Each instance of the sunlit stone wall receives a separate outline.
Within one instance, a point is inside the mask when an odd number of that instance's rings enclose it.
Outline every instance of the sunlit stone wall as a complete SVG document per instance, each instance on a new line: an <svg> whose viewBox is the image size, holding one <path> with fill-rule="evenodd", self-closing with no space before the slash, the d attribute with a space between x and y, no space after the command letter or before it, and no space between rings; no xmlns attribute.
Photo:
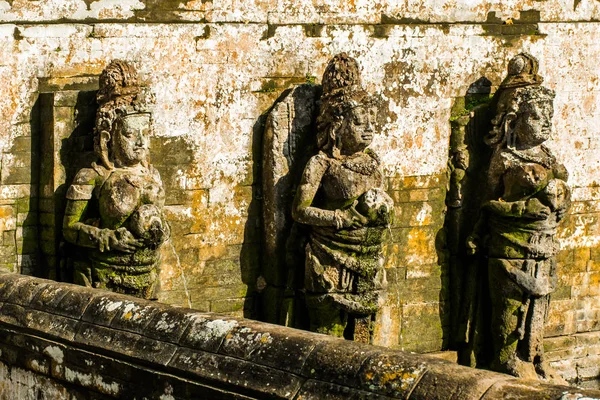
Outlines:
<svg viewBox="0 0 600 400"><path fill-rule="evenodd" d="M552 1L340 1L230 0L166 1L60 0L38 1L0 1L0 266L23 273L54 276L47 271L61 268L59 196L70 175L61 165L74 153L90 151L89 130L70 140L70 132L83 124L76 93L96 89L96 77L112 58L132 60L154 100L154 128L151 160L160 172L167 191L166 213L174 236L163 248L161 301L240 316L260 317L261 235L261 138L265 114L285 89L299 83L319 83L326 62L337 52L346 51L360 62L365 87L382 98L381 128L372 145L382 158L389 192L398 207L386 264L389 286L376 333L377 344L421 352L443 350L449 325L446 260L435 240L443 226L451 107L479 77L487 77L495 87L501 82L508 59L524 50L538 57L546 85L556 91L554 134L549 146L570 172L574 205L560 231L562 250L559 257L559 288L553 297L548 328L548 355L568 379L600 376L600 116L599 105L600 78L600 2L596 0Z"/></svg>

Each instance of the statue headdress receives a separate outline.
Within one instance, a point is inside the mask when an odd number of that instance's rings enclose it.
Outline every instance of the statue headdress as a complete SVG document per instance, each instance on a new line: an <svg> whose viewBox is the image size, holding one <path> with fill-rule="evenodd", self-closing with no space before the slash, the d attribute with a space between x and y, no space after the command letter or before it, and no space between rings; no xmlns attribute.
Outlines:
<svg viewBox="0 0 600 400"><path fill-rule="evenodd" d="M555 91L540 85L544 80L538 73L539 67L539 63L537 59L528 53L520 53L509 61L507 75L502 82L495 96L495 101L491 104L495 104L494 117L492 121L492 129L489 134L485 139L486 143L491 146L500 146L505 145L509 147L514 147L515 139L506 133L505 125L507 116L512 113L516 114L521 111L528 104L540 102L552 102L555 96Z"/></svg>
<svg viewBox="0 0 600 400"><path fill-rule="evenodd" d="M112 60L102 72L99 79L99 89L97 95L97 100L99 107L96 114L96 119L94 131L94 147L104 167L112 169L113 165L108 156L110 138L114 129L117 118L130 114L143 112L144 105L141 98L141 90L136 69L131 63L123 60Z"/></svg>
<svg viewBox="0 0 600 400"><path fill-rule="evenodd" d="M334 129L335 124L341 121L344 115L351 109L361 105L368 105L372 100L366 91L362 89L360 71L358 63L355 59L347 55L347 53L339 53L332 58L325 69L322 80L323 92L320 102L320 106L319 115L317 119L317 144L320 150L329 151L334 150L336 139Z"/></svg>
<svg viewBox="0 0 600 400"><path fill-rule="evenodd" d="M506 77L501 84L499 90L536 85L541 85L543 78L538 74L539 68L539 61L529 53L520 53L509 61Z"/></svg>

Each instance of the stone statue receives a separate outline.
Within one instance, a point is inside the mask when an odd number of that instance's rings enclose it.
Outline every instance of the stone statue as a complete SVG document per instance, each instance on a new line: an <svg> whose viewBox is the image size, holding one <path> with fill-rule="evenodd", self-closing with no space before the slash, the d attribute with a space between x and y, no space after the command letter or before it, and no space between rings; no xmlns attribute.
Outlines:
<svg viewBox="0 0 600 400"><path fill-rule="evenodd" d="M569 174L543 143L550 138L554 91L540 85L543 79L537 74L538 61L530 55L521 53L510 61L507 76L497 92L496 114L492 121L492 130L486 141L493 149L487 180L488 193L482 205L481 217L467 243L472 252L485 249L488 262L488 274L491 305L491 340L487 342L493 346L490 369L524 378L549 380L558 383L565 383L550 367L543 354L543 341L544 325L547 318L550 296L556 285L557 276L555 256L558 248L555 236L558 224L568 210L570 203L570 190L566 182Z"/></svg>
<svg viewBox="0 0 600 400"><path fill-rule="evenodd" d="M306 164L294 201L292 215L295 220L310 227L309 239L306 248L305 277L305 294L311 330L368 343L371 339L372 321L378 309L379 294L385 284L382 247L384 236L392 218L393 202L383 189L383 177L378 156L369 148L374 132L375 107L366 92L361 89L359 66L353 58L341 52L330 61L323 75L323 92L317 124L317 146L319 150Z"/></svg>
<svg viewBox="0 0 600 400"><path fill-rule="evenodd" d="M164 202L164 189L158 172L149 162L149 136L152 121L151 114L144 109L136 72L132 65L124 61L114 59L100 75L100 87L97 97L99 105L94 132L95 145L98 161L78 172L67 192L67 203L63 226L64 238L81 250L81 258L74 266L74 282L82 285L101 288L145 298L153 298L156 287L160 260L159 246L169 238L169 227L162 214Z"/></svg>

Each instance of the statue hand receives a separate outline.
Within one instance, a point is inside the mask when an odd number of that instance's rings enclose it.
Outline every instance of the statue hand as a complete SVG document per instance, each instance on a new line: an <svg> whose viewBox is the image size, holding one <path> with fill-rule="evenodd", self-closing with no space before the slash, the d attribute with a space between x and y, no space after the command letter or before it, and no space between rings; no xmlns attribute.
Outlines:
<svg viewBox="0 0 600 400"><path fill-rule="evenodd" d="M546 219L550 216L551 212L550 208L542 204L539 199L535 198L531 198L526 202L525 209L523 215L524 217L529 218L536 220L542 220Z"/></svg>
<svg viewBox="0 0 600 400"><path fill-rule="evenodd" d="M472 255L476 254L479 252L480 246L480 239L479 235L475 234L471 234L467 239L466 242L467 250L467 254Z"/></svg>
<svg viewBox="0 0 600 400"><path fill-rule="evenodd" d="M111 247L115 250L120 251L127 253L132 253L139 248L143 247L143 241L135 238L132 233L125 228L121 227L114 231L116 240L111 243Z"/></svg>
<svg viewBox="0 0 600 400"><path fill-rule="evenodd" d="M338 213L341 217L342 223L342 228L348 228L350 227L355 228L359 228L365 226L369 222L367 218L358 212L355 208L358 203L356 200L352 205L352 206L345 210L341 211Z"/></svg>
<svg viewBox="0 0 600 400"><path fill-rule="evenodd" d="M142 241L137 239L125 228L121 227L116 230L106 229L101 229L99 240L99 249L101 252L114 250L126 253L133 253L138 248L142 247L143 245Z"/></svg>

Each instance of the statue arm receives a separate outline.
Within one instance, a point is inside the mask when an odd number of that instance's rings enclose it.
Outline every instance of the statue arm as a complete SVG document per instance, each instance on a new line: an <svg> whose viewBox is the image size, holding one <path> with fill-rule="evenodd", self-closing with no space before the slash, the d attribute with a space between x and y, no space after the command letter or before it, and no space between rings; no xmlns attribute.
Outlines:
<svg viewBox="0 0 600 400"><path fill-rule="evenodd" d="M485 203L484 203L483 207L489 210L493 213L504 216L515 217L521 217L525 212L526 205L526 201L518 201L508 202L497 200L491 200Z"/></svg>
<svg viewBox="0 0 600 400"><path fill-rule="evenodd" d="M503 158L501 153L495 152L492 156L487 174L487 179L485 182L485 187L482 202L477 220L471 233L466 240L467 253L472 255L478 253L484 245L487 230L489 211L487 205L491 200L499 198L502 187L502 176L505 172L506 168L504 164Z"/></svg>
<svg viewBox="0 0 600 400"><path fill-rule="evenodd" d="M134 238L132 234L125 228L120 228L116 230L108 229L102 229L84 222L87 213L87 209L99 176L95 171L88 169L83 169L77 175L73 183L69 188L67 192L67 202L63 224L63 237L69 242L79 246L99 249L101 252L108 251L112 249L128 253L134 252L136 248L141 247L142 242Z"/></svg>
<svg viewBox="0 0 600 400"><path fill-rule="evenodd" d="M501 152L494 152L490 161L490 166L487 175L486 187L483 199L484 205L486 201L495 200L501 197L504 190L504 186L503 177L507 170L507 162L503 153Z"/></svg>
<svg viewBox="0 0 600 400"><path fill-rule="evenodd" d="M142 241L135 239L131 233L126 228L122 227L115 230L106 228L102 229L92 225L81 222L84 217L88 204L88 200L74 200L68 199L65 214L63 221L63 235L67 241L79 246L98 249L102 252L106 251L115 250L127 253L131 253L143 245Z"/></svg>
<svg viewBox="0 0 600 400"><path fill-rule="evenodd" d="M66 197L67 199L65 214L63 221L63 236L69 242L80 246L92 248L98 248L99 233L100 229L91 225L87 225L80 221L84 221L89 201L91 201L96 182L100 175L94 169L86 168L79 171L75 177L73 182L68 189ZM78 234L81 230L82 234Z"/></svg>
<svg viewBox="0 0 600 400"><path fill-rule="evenodd" d="M295 197L292 210L292 217L298 222L309 225L322 226L336 226L336 219L335 210L327 210L312 206L314 198L319 188L323 176L329 166L327 161L323 155L316 155L309 160L303 172L300 184Z"/></svg>
<svg viewBox="0 0 600 400"><path fill-rule="evenodd" d="M293 218L298 222L309 225L335 227L339 229L355 226L361 226L367 223L366 218L355 210L354 205L346 210L328 210L312 206L313 201L320 186L322 178L329 167L329 163L325 155L319 154L311 158L307 164L304 171L293 203L292 214Z"/></svg>
<svg viewBox="0 0 600 400"><path fill-rule="evenodd" d="M63 221L63 237L69 242L83 247L94 248L99 248L100 236L101 229L80 222L84 217L88 202L87 200L78 200L68 199L67 202L65 214Z"/></svg>

